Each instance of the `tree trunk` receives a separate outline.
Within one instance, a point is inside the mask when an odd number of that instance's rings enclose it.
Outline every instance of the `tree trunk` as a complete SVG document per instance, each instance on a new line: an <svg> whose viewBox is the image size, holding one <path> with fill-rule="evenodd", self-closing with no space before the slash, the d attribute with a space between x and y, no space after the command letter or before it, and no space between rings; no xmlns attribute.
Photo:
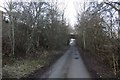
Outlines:
<svg viewBox="0 0 120 80"><path fill-rule="evenodd" d="M85 36L85 31L83 31L83 37L84 49L86 49L86 45Z"/></svg>
<svg viewBox="0 0 120 80"><path fill-rule="evenodd" d="M116 61L114 53L113 54L113 72L116 77L117 72Z"/></svg>
<svg viewBox="0 0 120 80"><path fill-rule="evenodd" d="M120 42L120 11L118 11L118 17L119 15L118 20L119 21L118 24L119 24L118 27L118 38Z"/></svg>
<svg viewBox="0 0 120 80"><path fill-rule="evenodd" d="M12 13L10 11L9 18L10 16L10 20L11 32L11 39L12 45L11 43L12 47L11 45L12 53L14 56L14 45L15 47L14 40L14 22L12 17Z"/></svg>
<svg viewBox="0 0 120 80"><path fill-rule="evenodd" d="M120 11L118 11L119 19L118 17L119 22L118 29L118 56L119 54L118 62L119 70L120 68Z"/></svg>

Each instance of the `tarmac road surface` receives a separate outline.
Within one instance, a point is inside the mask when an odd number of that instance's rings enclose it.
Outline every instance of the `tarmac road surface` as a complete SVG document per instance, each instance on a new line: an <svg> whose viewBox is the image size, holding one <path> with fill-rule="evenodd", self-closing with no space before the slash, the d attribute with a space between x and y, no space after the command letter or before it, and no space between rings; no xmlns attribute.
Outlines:
<svg viewBox="0 0 120 80"><path fill-rule="evenodd" d="M56 63L52 65L48 71L41 76L41 78L90 78L90 76L82 60L82 59L79 54L77 47L74 45L70 46L70 47L62 57L57 61L56 62Z"/></svg>

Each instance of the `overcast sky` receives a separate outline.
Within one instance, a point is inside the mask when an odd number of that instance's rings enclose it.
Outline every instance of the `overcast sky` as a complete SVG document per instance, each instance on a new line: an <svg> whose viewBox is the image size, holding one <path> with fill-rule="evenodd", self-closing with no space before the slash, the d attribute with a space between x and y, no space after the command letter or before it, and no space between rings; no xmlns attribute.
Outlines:
<svg viewBox="0 0 120 80"><path fill-rule="evenodd" d="M88 2L88 1L97 1L97 0L55 0L55 1L58 1L58 6L61 10L65 8L65 17L67 19L67 22L69 22L71 24L71 26L74 26L74 25L76 23L77 20L76 20L76 17L77 17L77 12L79 10L79 11L82 11L84 2ZM0 5L3 5L5 3L5 1L9 1L9 0L2 0L0 1ZM30 0L19 0L19 1L30 1ZM41 0L32 0L32 1L41 1ZM109 0L109 1L118 1L118 0ZM104 0L98 0L100 2ZM4 10L0 8L0 10ZM48 0L48 1L51 1L51 0ZM18 0L17 1L18 1ZM43 0L44 1L44 0Z"/></svg>
<svg viewBox="0 0 120 80"><path fill-rule="evenodd" d="M67 19L67 22L69 22L73 26L76 21L76 11L75 11L74 3L76 3L74 2L75 0L57 0L58 1L58 6L60 8L60 10L63 10L65 8L65 17ZM3 6L4 3L10 0L2 0L0 1L0 5L2 5ZM41 1L41 0L32 0L32 1ZM22 1L30 1L30 0L22 0ZM3 9L1 7L0 10L2 10L3 11ZM82 2L82 0L79 0L80 2ZM51 1L51 0L48 0L48 1ZM20 2L21 0L19 0ZM17 0L18 1L18 0ZM55 0L56 1L56 0Z"/></svg>

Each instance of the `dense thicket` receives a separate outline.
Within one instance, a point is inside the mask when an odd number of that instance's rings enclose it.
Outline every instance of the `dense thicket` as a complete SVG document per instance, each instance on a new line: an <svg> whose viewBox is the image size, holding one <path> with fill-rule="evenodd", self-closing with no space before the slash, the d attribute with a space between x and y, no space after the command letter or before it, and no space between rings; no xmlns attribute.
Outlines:
<svg viewBox="0 0 120 80"><path fill-rule="evenodd" d="M79 39L78 42L81 48L91 53L97 57L97 56L104 62L105 66L106 66L112 69L114 74L118 76L120 74L118 74L120 69L119 62L120 58L119 47L120 41L119 43L119 38L118 36L120 35L119 32L119 23L116 22L116 16L117 18L119 14L118 14L120 10L119 9L119 5L116 1L116 3L106 2L107 3L90 2L88 6L90 7L86 8L80 16L78 16L78 24L76 26L76 31L77 29ZM118 8L118 12L115 8L113 7Z"/></svg>
<svg viewBox="0 0 120 80"><path fill-rule="evenodd" d="M3 57L12 57L16 58L33 56L37 56L37 54L43 54L38 51L47 50L60 49L65 47L67 45L68 33L68 26L66 26L66 23L64 19L64 13L62 12L58 9L56 4L44 2L38 2L40 3L34 2L26 2L28 3L22 2L11 2L7 4L8 6L9 7L4 9L8 12L4 15L3 14L4 19L3 24Z"/></svg>

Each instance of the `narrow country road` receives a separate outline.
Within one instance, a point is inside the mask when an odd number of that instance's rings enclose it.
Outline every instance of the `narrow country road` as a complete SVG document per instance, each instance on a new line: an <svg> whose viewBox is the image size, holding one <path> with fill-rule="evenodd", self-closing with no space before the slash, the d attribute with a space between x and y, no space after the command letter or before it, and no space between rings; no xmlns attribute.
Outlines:
<svg viewBox="0 0 120 80"><path fill-rule="evenodd" d="M61 58L57 61L56 62L53 66L50 67L49 71L48 71L41 76L41 78L90 78L90 76L81 58L77 49L77 47L73 46L71 46Z"/></svg>

